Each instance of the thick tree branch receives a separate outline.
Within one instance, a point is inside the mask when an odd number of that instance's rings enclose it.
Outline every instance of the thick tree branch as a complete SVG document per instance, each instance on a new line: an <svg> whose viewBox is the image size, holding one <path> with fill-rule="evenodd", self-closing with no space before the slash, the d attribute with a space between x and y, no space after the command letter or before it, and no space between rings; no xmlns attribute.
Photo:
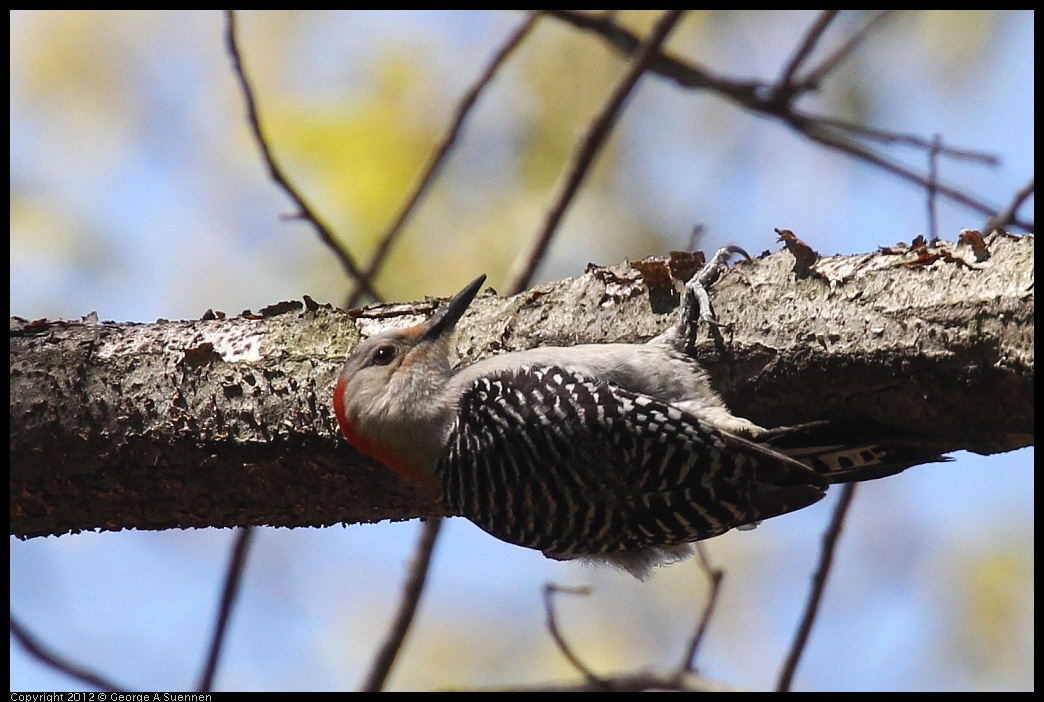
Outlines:
<svg viewBox="0 0 1044 702"><path fill-rule="evenodd" d="M415 322L437 303L377 306L351 316L308 302L277 305L254 315L204 321L131 324L11 320L11 534L34 536L90 529L114 530L246 525L311 526L442 515L434 496L404 482L385 468L356 454L338 435L330 409L332 385L343 359L363 335L387 325ZM918 255L871 254L820 259L802 279L793 274L794 257L783 251L737 267L713 291L717 315L733 327L719 342L702 332L698 353L733 411L768 426L835 417L865 418L920 434L942 450L1004 451L1033 444L1033 237L991 239L989 259L971 266L951 260L909 265ZM642 262L608 268L592 267L578 278L544 284L507 300L490 295L479 298L460 325L459 346L465 359L536 345L645 340L675 321L678 296L663 262ZM673 271L691 274L694 264L676 256Z"/></svg>

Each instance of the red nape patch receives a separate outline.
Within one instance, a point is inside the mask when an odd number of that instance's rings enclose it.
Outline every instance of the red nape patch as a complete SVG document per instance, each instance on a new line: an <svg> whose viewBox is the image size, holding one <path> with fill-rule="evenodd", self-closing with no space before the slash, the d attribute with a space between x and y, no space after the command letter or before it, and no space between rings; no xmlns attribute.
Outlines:
<svg viewBox="0 0 1044 702"><path fill-rule="evenodd" d="M350 440L349 429L349 424L346 413L345 403L346 379L341 375L338 379L335 389L334 396L334 408L337 421L343 435Z"/></svg>

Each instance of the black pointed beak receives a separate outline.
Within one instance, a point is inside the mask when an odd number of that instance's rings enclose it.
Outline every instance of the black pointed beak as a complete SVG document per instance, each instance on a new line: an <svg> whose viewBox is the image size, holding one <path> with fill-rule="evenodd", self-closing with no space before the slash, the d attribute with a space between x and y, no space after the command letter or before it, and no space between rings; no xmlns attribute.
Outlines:
<svg viewBox="0 0 1044 702"><path fill-rule="evenodd" d="M479 291L486 278L485 274L478 277L456 295L430 318L421 338L432 340L437 339L453 329Z"/></svg>

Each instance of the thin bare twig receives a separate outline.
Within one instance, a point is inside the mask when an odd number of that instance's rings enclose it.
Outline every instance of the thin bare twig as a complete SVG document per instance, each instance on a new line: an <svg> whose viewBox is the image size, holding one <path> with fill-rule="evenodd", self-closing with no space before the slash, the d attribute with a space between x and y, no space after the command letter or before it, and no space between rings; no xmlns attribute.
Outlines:
<svg viewBox="0 0 1044 702"><path fill-rule="evenodd" d="M393 244L440 171L451 149L454 145L470 112L481 93L492 80L507 59L529 34L541 16L541 11L532 11L498 51L484 72L459 102L451 125L429 162L413 192L388 229L379 240L365 273L369 280L373 280ZM349 297L345 307L351 308L357 305L364 290L357 285Z"/></svg>
<svg viewBox="0 0 1044 702"><path fill-rule="evenodd" d="M802 86L818 86L823 78L855 50L869 34L870 30L886 17L895 10L885 10L875 15L853 34L815 69L800 80Z"/></svg>
<svg viewBox="0 0 1044 702"><path fill-rule="evenodd" d="M432 556L442 522L441 518L430 518L422 525L422 532L409 567L398 612L386 639L374 661L372 668L362 688L363 691L380 691L384 685L412 624L429 573Z"/></svg>
<svg viewBox="0 0 1044 702"><path fill-rule="evenodd" d="M783 95L788 99L798 90L809 87L814 88L816 84L809 81L803 81L799 84L794 78L798 70L811 53L831 22L836 18L841 10L825 10L820 12L816 19L805 34L791 58L786 64L782 73L776 84L777 95Z"/></svg>
<svg viewBox="0 0 1044 702"><path fill-rule="evenodd" d="M700 568L707 578L710 585L710 592L698 625L686 651L681 668L682 672L691 672L696 671L695 659L707 629L715 608L724 576L724 571L713 566L710 562L702 543L696 543L696 551Z"/></svg>
<svg viewBox="0 0 1044 702"><path fill-rule="evenodd" d="M611 94L602 110L590 124L584 137L579 141L564 178L561 182L543 226L528 254L518 258L506 287L512 294L520 292L528 287L537 267L541 261L559 224L619 117L624 104L675 26L684 14L685 10L669 10L664 12L635 56L626 74Z"/></svg>
<svg viewBox="0 0 1044 702"><path fill-rule="evenodd" d="M120 692L124 690L100 675L67 660L58 654L50 650L35 638L14 616L10 614L10 628L11 634L28 653L43 663L65 674L82 683L107 692Z"/></svg>
<svg viewBox="0 0 1044 702"><path fill-rule="evenodd" d="M921 188L927 188L927 178L835 132L839 123L820 116L796 110L791 103L780 102L764 84L756 81L726 79L685 61L661 53L653 57L648 68L688 89L712 89L721 96L747 109L781 120L813 141L831 149L838 150L865 161ZM547 14L584 30L593 32L621 53L633 56L641 41L628 30L612 22L591 14L567 10L548 10ZM993 217L997 209L972 195L945 184L937 184L938 193L975 211ZM1017 220L1012 224L1032 230L1032 224Z"/></svg>
<svg viewBox="0 0 1044 702"><path fill-rule="evenodd" d="M795 671L806 645L816 617L832 565L834 552L842 529L847 512L855 493L856 483L845 484L831 522L824 536L819 566L815 574L807 605L798 630L783 668L777 686L777 691L789 691Z"/></svg>
<svg viewBox="0 0 1044 702"><path fill-rule="evenodd" d="M706 226L702 223L698 223L693 226L686 251L691 252L696 252L699 247L699 243L706 233Z"/></svg>
<svg viewBox="0 0 1044 702"><path fill-rule="evenodd" d="M852 123L847 121L823 116L815 117L821 125L832 128L871 140L887 144L897 144L913 147L927 152L933 148L933 141L917 135L886 131ZM990 166L999 166L1000 160L996 155L984 152L953 148L941 144L937 152L953 159L975 161Z"/></svg>
<svg viewBox="0 0 1044 702"><path fill-rule="evenodd" d="M942 137L937 133L932 139L932 147L929 152L928 186L926 191L927 199L927 205L929 240L934 242L938 240L938 234L936 204L936 185L938 178L938 156L942 146Z"/></svg>
<svg viewBox="0 0 1044 702"><path fill-rule="evenodd" d="M825 146L851 155L875 165L892 174L925 189L930 185L927 177L888 159L872 150L841 135L833 133L816 118L795 112L789 119L794 122L799 123L798 130L810 139ZM935 187L938 193L979 213L991 216L996 212L996 208L972 196L944 183L936 182ZM1028 226L1019 220L1019 226Z"/></svg>
<svg viewBox="0 0 1044 702"><path fill-rule="evenodd" d="M331 249L350 278L354 279L364 292L375 300L381 299L368 278L358 267L351 253L340 243L306 200L291 184L276 161L269 147L262 128L253 91L244 69L238 45L235 10L226 10L226 42L232 61L234 72L244 95L250 126L272 179L287 193L297 206L298 212L296 216L311 223L324 243Z"/></svg>
<svg viewBox="0 0 1044 702"><path fill-rule="evenodd" d="M644 669L631 673L617 674L603 680L613 692L671 691L684 692L750 692L752 691L706 678L696 673ZM490 688L476 688L470 685L465 691L475 692L601 692L606 690L606 684L593 684L587 679L576 682L572 681L565 683L553 681L521 685L512 685Z"/></svg>
<svg viewBox="0 0 1044 702"><path fill-rule="evenodd" d="M612 690L611 685L593 672L573 652L561 634L557 624L554 606L554 595L558 593L565 593L579 595L590 595L591 587L566 587L549 583L545 585L543 593L546 617L546 624L553 639L560 650L569 661L589 682L595 689Z"/></svg>
<svg viewBox="0 0 1044 702"><path fill-rule="evenodd" d="M201 693L211 691L225 637L228 621L241 583L247 555L254 531L252 527L247 526L240 529L234 544L226 575L219 611L204 672L198 688Z"/></svg>
<svg viewBox="0 0 1044 702"><path fill-rule="evenodd" d="M1010 224L1017 223L1017 219L1016 214L1019 208L1034 192L1034 182L1032 179L1029 183L1018 190L1010 203L1004 210L994 217L987 221L983 230L987 234L998 228L1006 227ZM1028 231L1034 231L1030 227Z"/></svg>
<svg viewBox="0 0 1044 702"><path fill-rule="evenodd" d="M726 93L734 92L733 99L740 101L754 95L761 85L753 81L745 83L722 79L709 72L663 53L657 51L647 69L674 81L680 86L695 89L711 88ZM643 44L642 39L621 25L616 24L612 16L601 16L578 11L564 10L544 10L547 15L568 23L580 29L594 32L619 52L627 56L633 56L640 51Z"/></svg>

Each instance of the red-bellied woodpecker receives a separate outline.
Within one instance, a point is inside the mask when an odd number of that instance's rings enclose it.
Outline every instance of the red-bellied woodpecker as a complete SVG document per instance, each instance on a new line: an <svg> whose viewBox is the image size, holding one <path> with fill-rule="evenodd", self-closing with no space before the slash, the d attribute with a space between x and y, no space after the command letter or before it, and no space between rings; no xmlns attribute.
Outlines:
<svg viewBox="0 0 1044 702"><path fill-rule="evenodd" d="M738 248L724 248L688 283L680 321L645 344L596 344L540 348L496 355L456 370L451 367L451 332L485 281L481 275L424 324L371 336L349 357L336 385L333 403L340 428L356 449L378 459L407 478L440 488L446 507L504 541L536 549L555 559L586 558L608 561L643 579L653 565L679 560L691 553L691 543L808 506L823 497L829 484L890 475L914 464L942 459L932 452L889 451L877 445L823 444L815 434L826 422L769 431L730 413L691 354L698 314L715 325L707 293Z"/></svg>

